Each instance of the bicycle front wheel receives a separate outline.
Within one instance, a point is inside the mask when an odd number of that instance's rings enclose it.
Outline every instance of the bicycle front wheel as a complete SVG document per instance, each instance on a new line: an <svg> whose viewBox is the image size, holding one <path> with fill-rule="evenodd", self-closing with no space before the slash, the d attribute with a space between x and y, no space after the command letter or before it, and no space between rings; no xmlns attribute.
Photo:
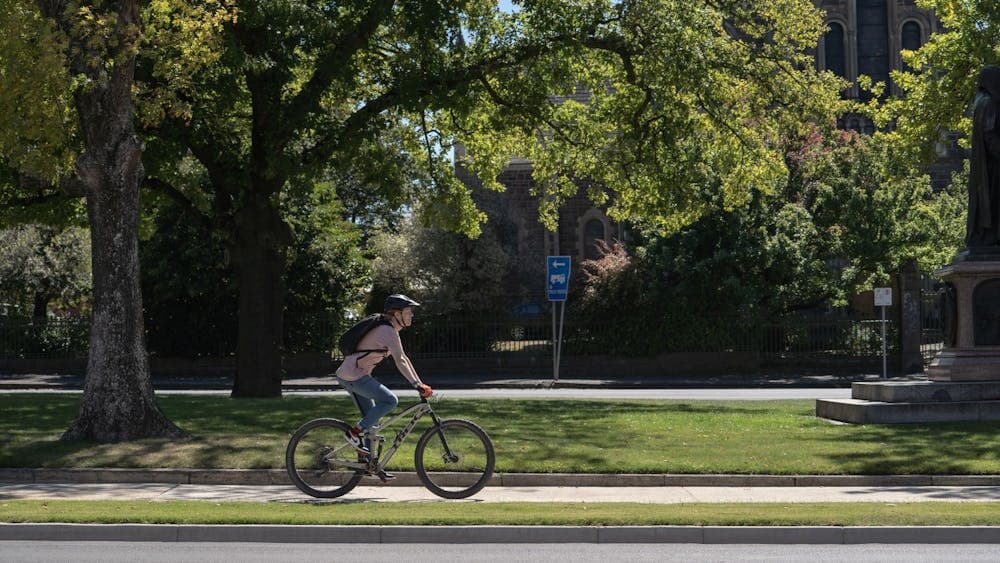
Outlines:
<svg viewBox="0 0 1000 563"><path fill-rule="evenodd" d="M415 467L418 477L431 492L444 498L457 499L469 497L482 489L492 476L495 463L495 455L492 442L484 430L472 422L456 419L447 419L428 429L420 438L415 448Z"/></svg>
<svg viewBox="0 0 1000 563"><path fill-rule="evenodd" d="M343 434L350 429L349 425L337 419L317 419L306 423L293 434L286 448L286 466L290 479L297 488L308 495L319 498L335 498L345 494L355 487L363 475L363 470L359 469L359 455L356 449L344 441Z"/></svg>

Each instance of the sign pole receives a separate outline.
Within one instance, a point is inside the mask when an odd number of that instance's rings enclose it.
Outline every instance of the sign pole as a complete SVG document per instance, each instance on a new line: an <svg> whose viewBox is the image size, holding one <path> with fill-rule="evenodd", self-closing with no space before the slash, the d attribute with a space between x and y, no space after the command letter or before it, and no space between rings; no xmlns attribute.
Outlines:
<svg viewBox="0 0 1000 563"><path fill-rule="evenodd" d="M887 354L886 331L886 306L881 306L881 313L882 317L881 321L882 343L883 366L882 375L882 379L887 379Z"/></svg>
<svg viewBox="0 0 1000 563"><path fill-rule="evenodd" d="M559 369L561 358L561 353L565 311L565 301L560 302L560 316L559 327L558 344L554 370L554 382L558 382L559 376Z"/></svg>
<svg viewBox="0 0 1000 563"><path fill-rule="evenodd" d="M556 337L557 332L556 315L556 303L553 303L552 310L552 342L553 364L553 381L558 380L558 345Z"/></svg>
<svg viewBox="0 0 1000 563"><path fill-rule="evenodd" d="M568 294L568 287L571 270L570 268L571 260L569 256L548 256L546 261L547 267L546 281L548 301L554 302L552 311L553 325L552 337L553 347L553 383L557 382L559 377L559 365L561 358L561 350L565 309L565 304ZM555 307L561 304L559 323L557 332Z"/></svg>
<svg viewBox="0 0 1000 563"><path fill-rule="evenodd" d="M887 348L886 325L886 307L892 305L892 288L874 288L874 305L881 308L881 327L883 363L882 378L887 380Z"/></svg>

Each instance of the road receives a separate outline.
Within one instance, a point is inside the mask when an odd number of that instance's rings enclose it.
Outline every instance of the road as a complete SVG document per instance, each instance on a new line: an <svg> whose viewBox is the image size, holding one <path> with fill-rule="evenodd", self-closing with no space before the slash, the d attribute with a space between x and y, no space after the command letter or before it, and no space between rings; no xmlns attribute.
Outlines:
<svg viewBox="0 0 1000 563"><path fill-rule="evenodd" d="M977 562L993 562L997 560L996 546L987 544L956 544L777 545L743 544L715 545L687 544L405 544L379 545L355 544L193 543L86 542L31 541L27 542L0 542L0 560L15 562L42 562L107 563L140 561L147 563L183 561L188 562L217 562L266 563L303 560L374 563L466 562L503 563L553 561L572 561L576 563L607 563L615 561L644 562L681 561L760 562L895 562L918 563L948 561Z"/></svg>
<svg viewBox="0 0 1000 563"><path fill-rule="evenodd" d="M851 390L847 388L695 388L673 389L616 389L612 388L582 389L578 388L556 389L524 389L499 388L495 389L447 389L438 391L434 394L440 398L555 399L607 399L700 400L803 400L851 398ZM230 390L180 390L162 389L155 391L157 395L216 395L229 396ZM343 390L327 391L305 391L285 390L283 396L336 396L345 394ZM0 392L9 394L24 393L81 393L81 390L23 390L7 389ZM408 390L397 390L399 397L416 398L416 392Z"/></svg>

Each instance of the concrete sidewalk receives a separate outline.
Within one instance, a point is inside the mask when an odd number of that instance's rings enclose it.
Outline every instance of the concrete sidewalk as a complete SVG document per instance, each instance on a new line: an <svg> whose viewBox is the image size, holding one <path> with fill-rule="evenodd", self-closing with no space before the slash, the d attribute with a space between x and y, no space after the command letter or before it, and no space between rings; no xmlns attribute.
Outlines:
<svg viewBox="0 0 1000 563"><path fill-rule="evenodd" d="M58 483L0 484L0 499L181 501L318 503L329 502L472 502L481 503L518 502L553 503L633 502L649 504L713 503L828 503L851 502L904 503L939 501L952 502L1000 502L1000 486L894 486L776 487L677 486L655 487L511 487L489 486L465 501L451 501L436 496L421 486L385 486L371 480L366 481L339 500L325 501L311 498L289 485L205 485L150 483Z"/></svg>

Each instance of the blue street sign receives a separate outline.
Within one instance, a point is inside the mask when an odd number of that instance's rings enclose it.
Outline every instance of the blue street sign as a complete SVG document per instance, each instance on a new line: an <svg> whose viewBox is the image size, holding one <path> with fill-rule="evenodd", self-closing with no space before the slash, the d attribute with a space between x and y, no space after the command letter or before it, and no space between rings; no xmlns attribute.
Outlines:
<svg viewBox="0 0 1000 563"><path fill-rule="evenodd" d="M547 256L547 269L546 280L548 300L553 301L564 301L567 299L570 274L570 265L571 261L569 256Z"/></svg>

